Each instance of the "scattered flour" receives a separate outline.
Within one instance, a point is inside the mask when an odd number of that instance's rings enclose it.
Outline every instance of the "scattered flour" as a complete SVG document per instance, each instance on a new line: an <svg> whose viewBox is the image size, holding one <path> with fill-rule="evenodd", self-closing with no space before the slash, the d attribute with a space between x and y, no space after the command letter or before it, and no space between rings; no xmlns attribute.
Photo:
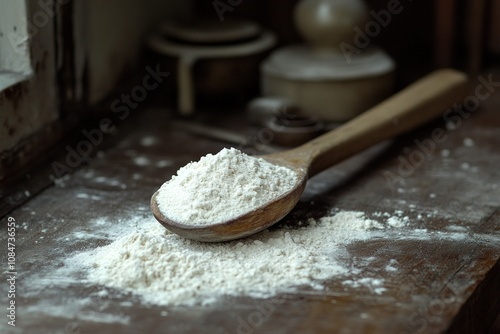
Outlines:
<svg viewBox="0 0 500 334"><path fill-rule="evenodd" d="M333 216L329 216L320 218L319 221L320 224L334 224L337 230L351 230L360 231L374 229L383 229L384 227L382 224L374 220L368 219L364 216L366 215L362 212L347 212L340 212ZM314 224L314 220L312 220L312 224Z"/></svg>
<svg viewBox="0 0 500 334"><path fill-rule="evenodd" d="M450 157L451 153L450 150L446 149L444 149L441 151L441 155L443 158L447 158Z"/></svg>
<svg viewBox="0 0 500 334"><path fill-rule="evenodd" d="M368 288L371 292L377 294L381 294L388 289L382 286L385 280L377 278L365 277L355 281L351 280L347 280L342 283L345 285L350 286L355 288L364 287Z"/></svg>
<svg viewBox="0 0 500 334"><path fill-rule="evenodd" d="M281 292L291 292L302 286L317 290L324 289L324 281L334 277L348 274L353 270L335 258L347 243L368 239L372 236L370 230L389 229L393 226L369 219L361 212L342 211L335 214L315 220L310 218L304 227L290 226L271 231L266 230L250 238L224 243L201 243L188 240L171 233L155 222L143 223L142 228L124 235L109 245L78 255L72 261L88 268L88 281L113 288L124 289L142 297L145 302L154 304L175 306L182 305L204 305L213 303L223 296L237 296L244 295L259 298L270 297ZM377 293L385 292L381 281L369 281L365 279L353 285L373 286Z"/></svg>
<svg viewBox="0 0 500 334"><path fill-rule="evenodd" d="M203 157L197 162L192 162L178 170L177 174L161 186L156 199L160 210L164 216L178 222L188 225L198 226L215 224L235 218L259 207L273 199L278 197L290 191L297 182L297 176L293 171L287 168L274 165L262 159L249 156L232 147L231 149L224 149L215 155L209 154Z"/></svg>
<svg viewBox="0 0 500 334"><path fill-rule="evenodd" d="M391 259L385 268L386 271L390 272L394 272L398 271L397 265L398 263L395 259Z"/></svg>
<svg viewBox="0 0 500 334"><path fill-rule="evenodd" d="M458 232L467 232L468 230L468 228L464 226L452 225L446 227L447 230Z"/></svg>
<svg viewBox="0 0 500 334"><path fill-rule="evenodd" d="M102 196L96 195L92 195L85 193L78 193L76 196L76 198L81 199L89 199L93 200L98 201L102 199Z"/></svg>
<svg viewBox="0 0 500 334"><path fill-rule="evenodd" d="M149 159L147 157L143 156L137 156L139 157L135 157L134 160L135 164L139 166L147 166L151 163Z"/></svg>
<svg viewBox="0 0 500 334"><path fill-rule="evenodd" d="M474 141L473 140L473 139L467 137L463 139L463 143L465 147L474 147L475 145Z"/></svg>
<svg viewBox="0 0 500 334"><path fill-rule="evenodd" d="M409 217L402 217L404 218L396 217L392 216L387 219L386 224L391 227L398 228L406 226L409 220Z"/></svg>
<svg viewBox="0 0 500 334"><path fill-rule="evenodd" d="M158 142L158 139L156 137L150 136L144 136L140 141L141 145L147 147L152 146Z"/></svg>
<svg viewBox="0 0 500 334"><path fill-rule="evenodd" d="M456 124L454 122L448 121L450 122L446 122L446 128L451 131L454 130L456 130L458 128Z"/></svg>
<svg viewBox="0 0 500 334"><path fill-rule="evenodd" d="M172 165L173 163L173 161L169 160L161 160L156 163L156 167L161 168L167 167Z"/></svg>

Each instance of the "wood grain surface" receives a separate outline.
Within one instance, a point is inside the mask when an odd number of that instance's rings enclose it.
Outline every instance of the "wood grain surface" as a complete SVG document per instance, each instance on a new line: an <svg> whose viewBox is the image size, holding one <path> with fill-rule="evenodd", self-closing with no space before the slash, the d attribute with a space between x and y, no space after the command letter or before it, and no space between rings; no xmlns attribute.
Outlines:
<svg viewBox="0 0 500 334"><path fill-rule="evenodd" d="M64 178L2 219L4 225L13 216L18 224L16 246L17 291L16 298L17 312L16 329L6 325L5 315L0 326L1 333L422 333L485 333L500 310L500 116L500 92L481 101L481 108L464 116L454 115L454 127L440 119L393 141L385 142L319 174L310 181L298 205L284 221L291 222L309 217L320 217L331 208L365 211L371 217L377 212L395 213L398 209L411 220L408 226L400 229L374 232L371 239L348 244L335 258L353 269L347 276L328 280L325 292L299 287L296 293L282 294L266 300L243 297L228 297L209 307L174 308L145 305L135 296L114 289L101 294L103 288L86 282L86 272L79 273L76 278L62 275L66 257L113 242L117 228L98 223L102 221L125 226L127 217L134 215L150 219L149 200L154 191L180 167L206 154L218 152L226 144L192 135L168 126L173 114L161 108L145 108L119 125L117 135L109 135L112 145L68 177ZM201 112L197 120L256 138L259 129L247 126L241 113ZM362 277L383 281L381 286L348 283L362 282ZM429 142L437 128L442 130L446 139ZM7 285L2 283L0 290L2 303L6 303ZM6 245L6 232L0 235L1 245ZM500 82L500 72L491 72L492 77ZM150 146L144 138L157 138ZM2 255L2 265L6 268L6 257ZM391 265L397 270L386 270Z"/></svg>

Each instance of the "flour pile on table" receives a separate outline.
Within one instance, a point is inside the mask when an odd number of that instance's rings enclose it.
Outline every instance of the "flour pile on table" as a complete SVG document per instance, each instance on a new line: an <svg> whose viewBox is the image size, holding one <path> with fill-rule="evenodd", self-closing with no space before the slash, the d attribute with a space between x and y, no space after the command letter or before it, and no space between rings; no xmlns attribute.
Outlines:
<svg viewBox="0 0 500 334"><path fill-rule="evenodd" d="M339 264L335 257L341 246L356 240L365 240L373 236L369 230L394 228L385 222L379 222L366 218L362 212L343 211L317 220L310 219L296 227L286 227L271 231L266 230L250 238L224 243L202 243L191 241L170 233L154 221L145 223L142 230L136 230L123 236L107 246L102 247L80 256L79 261L83 261L89 269L88 281L110 287L124 289L142 297L145 302L162 305L192 305L213 303L223 296L235 296L270 297L281 292L291 292L298 287L305 286L314 289L324 289L323 283L330 278L348 273L350 269Z"/></svg>
<svg viewBox="0 0 500 334"><path fill-rule="evenodd" d="M192 162L178 170L177 174L162 185L156 198L159 209L164 216L174 221L188 225L200 226L214 224L230 220L251 211L288 192L293 188L297 181L297 175L290 169L272 164L262 159L249 156L236 149L222 149L217 155L209 154L203 157L197 162Z"/></svg>

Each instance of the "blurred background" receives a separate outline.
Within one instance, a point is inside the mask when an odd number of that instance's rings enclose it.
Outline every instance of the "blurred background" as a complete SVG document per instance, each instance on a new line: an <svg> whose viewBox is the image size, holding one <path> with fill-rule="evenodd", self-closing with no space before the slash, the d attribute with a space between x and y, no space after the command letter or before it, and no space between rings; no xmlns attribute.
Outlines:
<svg viewBox="0 0 500 334"><path fill-rule="evenodd" d="M297 1L290 0L264 1L210 1L206 0L178 1L152 0L138 1L54 0L40 1L29 0L25 1L1 1L0 9L0 132L1 167L6 168L19 145L30 136L38 134L48 146L63 133L64 129L47 131L46 127L58 127L55 123L62 121L66 130L86 117L90 110L86 107L94 107L117 91L119 85L144 72L144 60L154 55L162 59L146 46L146 36L163 22L197 16L214 20L242 18L250 20L271 31L276 37L273 48L267 48L262 57L279 47L304 42L294 23L293 12ZM474 75L497 62L500 56L500 1L431 0L425 1L398 1L403 10L392 17L390 23L370 39L370 44L379 45L393 58L396 65L396 87L401 87L435 68L453 66ZM376 12L387 9L388 0L369 0L365 3ZM253 81L246 94L242 94L247 100L238 101L242 106L248 101L248 95L257 96L259 89L257 83ZM167 83L175 87L154 93L176 99L175 80L171 79ZM170 74L176 76L175 70Z"/></svg>

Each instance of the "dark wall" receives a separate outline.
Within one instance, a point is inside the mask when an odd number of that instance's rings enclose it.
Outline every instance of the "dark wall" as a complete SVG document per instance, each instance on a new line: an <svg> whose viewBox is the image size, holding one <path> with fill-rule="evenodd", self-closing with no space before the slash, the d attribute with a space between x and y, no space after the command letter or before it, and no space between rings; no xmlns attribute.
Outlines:
<svg viewBox="0 0 500 334"><path fill-rule="evenodd" d="M434 18L433 7L433 1L417 1L401 0L402 12L392 16L390 24L383 28L378 36L374 37L371 42L381 46L394 57L401 68L412 69L419 67L432 67L433 53ZM226 4L233 9L224 12L224 18L248 18L259 22L264 26L272 30L278 35L280 45L298 43L302 41L293 24L293 9L298 0L242 0L238 6L231 6L229 0L222 0L218 3ZM194 0L194 7L198 14L214 18L218 17L213 0ZM373 10L378 11L387 8L387 0L371 0L366 2ZM233 4L239 1L233 0Z"/></svg>

